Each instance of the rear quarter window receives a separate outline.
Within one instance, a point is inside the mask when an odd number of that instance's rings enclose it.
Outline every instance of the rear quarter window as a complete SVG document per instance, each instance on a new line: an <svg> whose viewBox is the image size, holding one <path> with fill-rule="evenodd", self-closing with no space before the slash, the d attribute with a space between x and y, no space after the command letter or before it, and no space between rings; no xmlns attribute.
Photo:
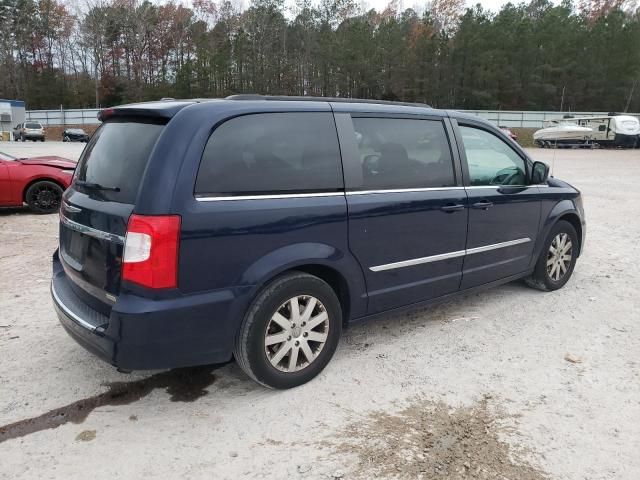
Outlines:
<svg viewBox="0 0 640 480"><path fill-rule="evenodd" d="M165 125L154 121L138 120L113 119L103 124L95 133L83 153L78 163L76 170L75 180L98 184L110 190L99 190L74 184L75 188L99 195L101 199L123 203L134 204L145 168L157 140ZM119 189L114 191L109 189Z"/></svg>
<svg viewBox="0 0 640 480"><path fill-rule="evenodd" d="M246 115L230 119L216 128L210 137L204 150L195 186L195 196L232 196L286 193L334 192L343 189L342 173L336 129L332 114L327 112L307 112L303 113L270 113Z"/></svg>

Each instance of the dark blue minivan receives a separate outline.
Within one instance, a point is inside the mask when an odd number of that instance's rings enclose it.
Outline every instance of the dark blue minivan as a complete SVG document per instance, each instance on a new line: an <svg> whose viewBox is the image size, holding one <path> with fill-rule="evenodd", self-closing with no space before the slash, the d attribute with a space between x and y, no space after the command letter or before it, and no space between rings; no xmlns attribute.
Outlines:
<svg viewBox="0 0 640 480"><path fill-rule="evenodd" d="M522 149L496 127L476 117L414 104L324 98L242 95L219 100L173 100L127 105L101 111L102 123L83 152L60 210L60 245L53 258L52 298L62 325L79 344L122 370L168 368L228 361L233 356L250 377L271 388L290 388L309 381L327 365L337 346L344 325L363 318L445 299L454 295L523 278L534 288L556 290L568 282L583 246L586 224L579 190L550 176L546 164L532 161Z"/></svg>

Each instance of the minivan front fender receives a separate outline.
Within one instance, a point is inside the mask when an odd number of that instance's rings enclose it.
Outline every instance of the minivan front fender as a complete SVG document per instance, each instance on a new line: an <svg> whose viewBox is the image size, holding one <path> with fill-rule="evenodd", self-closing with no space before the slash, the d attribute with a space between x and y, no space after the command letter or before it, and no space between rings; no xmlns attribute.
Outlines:
<svg viewBox="0 0 640 480"><path fill-rule="evenodd" d="M349 303L346 308L352 319L365 315L367 306L366 288L360 265L348 251L343 251L333 246L322 243L306 242L281 247L263 256L250 266L243 274L240 281L241 285L254 285L254 290L251 294L253 298L270 280L287 271L296 269L313 271L314 266L322 267L331 270L345 281L342 284L347 286ZM331 285L336 291L341 285Z"/></svg>
<svg viewBox="0 0 640 480"><path fill-rule="evenodd" d="M579 243L578 255L580 255L584 241L585 229L585 224L582 212L577 203L576 198L572 199L565 199L558 202L557 201L543 200L542 210L541 214L543 219L541 223L541 227L532 261L533 265L537 261L544 245L546 239L554 225L561 219L569 221L574 227L578 235Z"/></svg>

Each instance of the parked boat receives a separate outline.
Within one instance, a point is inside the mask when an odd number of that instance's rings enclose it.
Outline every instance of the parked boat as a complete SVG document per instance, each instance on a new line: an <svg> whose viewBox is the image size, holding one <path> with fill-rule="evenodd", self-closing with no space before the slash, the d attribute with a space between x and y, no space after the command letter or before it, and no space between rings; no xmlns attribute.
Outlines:
<svg viewBox="0 0 640 480"><path fill-rule="evenodd" d="M580 126L575 122L562 119L560 120L552 120L548 122L550 126L536 131L533 136L535 144L543 148L551 148L555 146L586 146L591 145L593 136L593 129L588 127Z"/></svg>

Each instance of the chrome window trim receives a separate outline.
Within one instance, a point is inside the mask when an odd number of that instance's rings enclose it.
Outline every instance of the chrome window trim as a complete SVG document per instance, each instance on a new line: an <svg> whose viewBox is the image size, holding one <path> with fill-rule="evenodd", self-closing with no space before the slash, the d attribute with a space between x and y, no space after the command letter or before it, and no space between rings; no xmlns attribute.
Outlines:
<svg viewBox="0 0 640 480"><path fill-rule="evenodd" d="M105 240L117 243L124 244L125 240L125 237L96 229L76 222L71 220L64 216L65 215L60 214L60 222L66 226L78 232L101 240Z"/></svg>
<svg viewBox="0 0 640 480"><path fill-rule="evenodd" d="M549 185L547 184L531 184L527 185L494 185L472 186L467 186L464 188L469 189L477 189L500 188L509 187L518 188L541 187L549 187Z"/></svg>
<svg viewBox="0 0 640 480"><path fill-rule="evenodd" d="M402 193L438 191L460 190L471 189L493 189L505 187L523 188L539 186L549 186L541 184L542 185L498 185L476 186L459 186L393 189L357 190L349 190L345 192L328 192L306 193L276 194L243 195L235 196L198 196L194 197L196 201L202 202L221 201L249 200L278 199L325 197L362 195L377 194Z"/></svg>
<svg viewBox="0 0 640 480"><path fill-rule="evenodd" d="M316 193L303 193L281 194L248 195L236 196L196 196L195 199L200 202L225 201L250 200L277 199L304 198L321 197L327 197L344 196L345 192L320 192Z"/></svg>
<svg viewBox="0 0 640 480"><path fill-rule="evenodd" d="M73 312L67 307L63 304L58 295L55 289L53 282L51 284L51 289L52 295L57 306L67 315L83 327L91 331L94 331L96 327L87 322Z"/></svg>
<svg viewBox="0 0 640 480"><path fill-rule="evenodd" d="M532 241L528 236L524 238L468 249L429 256L381 265L370 267L369 269L374 272L389 270L411 266L428 263L475 254L525 243Z"/></svg>
<svg viewBox="0 0 640 480"><path fill-rule="evenodd" d="M306 193L276 194L243 195L235 196L198 196L194 197L196 201L202 202L221 201L248 200L276 199L322 197L330 197L348 195L346 196L377 194L404 193L438 191L460 190L471 189L493 189L505 187L505 185L490 185L486 186L461 186L439 187L410 188L396 189L353 190L343 192L328 192ZM547 185L506 185L506 187L522 188L540 186L549 186Z"/></svg>
<svg viewBox="0 0 640 480"><path fill-rule="evenodd" d="M345 193L349 196L354 195L376 194L397 193L418 192L437 191L460 190L464 190L465 187L461 186L451 186L449 187L432 187L416 188L394 189L363 190L350 190Z"/></svg>
<svg viewBox="0 0 640 480"><path fill-rule="evenodd" d="M495 185L489 185L471 186L464 187L467 189L492 189L508 187L517 188L527 188L532 186L534 185L503 185L497 184Z"/></svg>

